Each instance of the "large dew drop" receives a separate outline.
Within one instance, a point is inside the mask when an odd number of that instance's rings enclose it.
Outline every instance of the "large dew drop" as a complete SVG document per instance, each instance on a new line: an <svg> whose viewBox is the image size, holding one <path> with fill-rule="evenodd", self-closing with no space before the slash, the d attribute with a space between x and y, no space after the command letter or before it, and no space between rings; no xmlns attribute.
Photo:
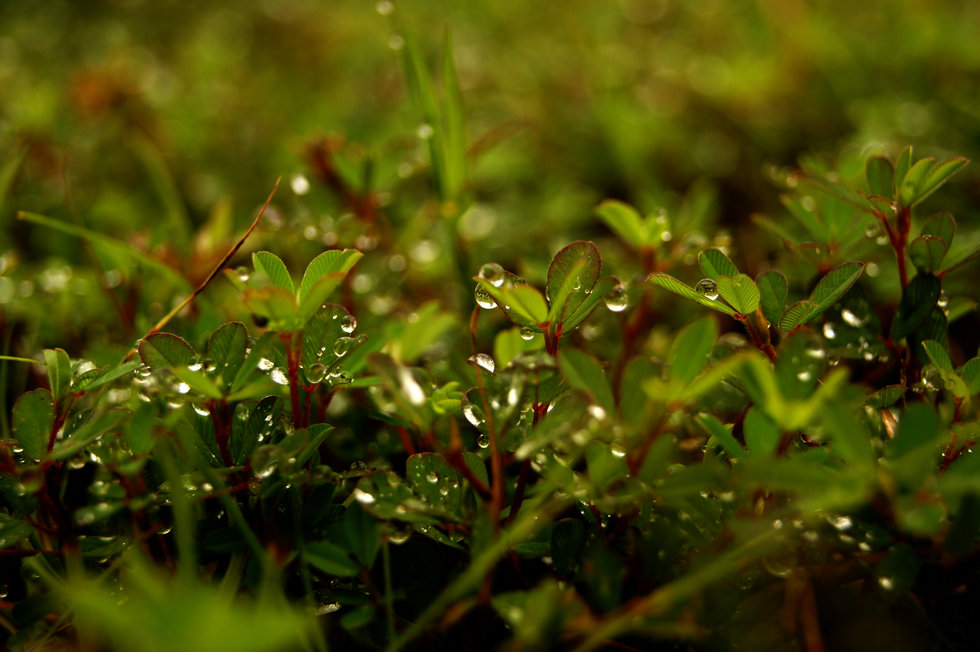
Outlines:
<svg viewBox="0 0 980 652"><path fill-rule="evenodd" d="M495 300L483 286L478 284L475 288L475 298L478 305L484 309L492 309L497 307Z"/></svg>
<svg viewBox="0 0 980 652"><path fill-rule="evenodd" d="M480 408L472 401L468 395L464 395L461 404L462 411L468 422L475 427L480 428L485 424L486 420L485 416L481 408Z"/></svg>
<svg viewBox="0 0 980 652"><path fill-rule="evenodd" d="M357 323L356 319L353 315L347 314L341 318L340 323L340 327L345 333L350 334L356 329Z"/></svg>
<svg viewBox="0 0 980 652"><path fill-rule="evenodd" d="M495 287L499 287L503 285L505 278L505 273L501 265L494 262L483 264L479 271L479 277L489 282Z"/></svg>
<svg viewBox="0 0 980 652"><path fill-rule="evenodd" d="M484 353L478 353L469 357L467 361L471 365L479 367L493 374L495 370L495 362L492 357Z"/></svg>
<svg viewBox="0 0 980 652"><path fill-rule="evenodd" d="M628 294L626 288L620 283L615 286L605 295L604 300L606 307L611 311L616 313L624 311L628 306Z"/></svg>
<svg viewBox="0 0 980 652"><path fill-rule="evenodd" d="M712 279L705 278L698 282L695 287L695 291L713 301L717 299L719 295L717 283Z"/></svg>

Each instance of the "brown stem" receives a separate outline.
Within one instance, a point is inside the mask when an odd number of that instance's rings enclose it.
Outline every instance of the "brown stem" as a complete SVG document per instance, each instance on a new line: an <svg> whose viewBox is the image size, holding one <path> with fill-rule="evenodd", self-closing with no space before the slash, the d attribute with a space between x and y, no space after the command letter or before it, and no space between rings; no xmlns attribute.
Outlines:
<svg viewBox="0 0 980 652"><path fill-rule="evenodd" d="M292 412L295 428L304 428L308 427L309 417L308 412L303 409L300 397L301 384L299 378L299 371L301 352L300 331L292 333L279 334L285 345L287 361L287 368Z"/></svg>
<svg viewBox="0 0 980 652"><path fill-rule="evenodd" d="M210 413L215 432L215 440L223 463L227 466L232 466L233 462L230 453L230 438L232 422L231 406L223 399L216 399L211 406Z"/></svg>

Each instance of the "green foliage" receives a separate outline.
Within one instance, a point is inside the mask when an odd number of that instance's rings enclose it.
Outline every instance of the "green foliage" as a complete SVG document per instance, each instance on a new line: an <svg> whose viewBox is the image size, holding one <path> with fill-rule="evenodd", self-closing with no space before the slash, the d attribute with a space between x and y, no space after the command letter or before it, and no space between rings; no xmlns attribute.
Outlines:
<svg viewBox="0 0 980 652"><path fill-rule="evenodd" d="M204 5L201 26L180 35L202 51L175 65L142 42L136 71L77 71L65 112L32 62L24 74L37 90L26 94L0 61L0 76L17 98L0 110L0 217L7 225L0 262L0 413L0 643L5 649L210 650L433 649L851 649L855 636L893 632L949 650L971 644L980 535L980 465L976 453L980 383L975 275L979 241L975 226L952 215L975 203L974 184L958 184L967 159L940 155L918 159L899 140L952 138L924 119L884 140L875 114L934 112L932 96L892 108L885 99L850 103L846 122L862 125L849 142L882 142L868 151L845 143L836 159L803 155L798 172L765 167L778 192L763 190L754 175L766 163L798 153L771 142L824 131L780 127L798 75L782 76L766 54L768 8L747 17L731 8L619 3L571 8L641 49L655 31L664 72L591 61L621 55L572 29L564 13L495 5L491 15L531 21L542 43L572 34L590 51L536 62L556 76L527 77L525 48L486 64L472 26L430 32L405 19L433 10L410 3L378 3L381 18L338 2L329 21L361 35L342 44L362 52L388 37L404 68L372 58L359 73L371 96L320 69L321 8L245 2L233 10ZM267 127L287 114L301 125L338 124L344 133L300 141L301 159L276 154L268 166L296 170L241 238L231 198L252 203L267 171L235 151L240 142L270 143ZM287 29L296 42L293 90L254 47L232 48L221 24L247 40ZM741 119L704 131L684 114L734 109L767 121L775 135ZM699 20L732 34L715 58L684 42ZM62 171L48 149L82 123L91 131ZM512 97L486 92L494 84L547 88L513 115ZM795 64L820 57L836 103L850 82L816 48ZM815 10L807 29L863 44L850 33ZM346 118L316 88L342 86L357 114ZM256 122L225 134L212 115L254 114ZM27 29L21 10L4 8L2 19L20 36L59 25ZM757 237L734 221L747 206L764 233ZM227 94L262 78L261 101ZM398 33L362 35L387 19ZM67 189L76 173L105 179ZM895 69L915 78L902 51ZM15 39L0 39L5 55L20 49ZM814 111L835 120L824 99Z"/></svg>

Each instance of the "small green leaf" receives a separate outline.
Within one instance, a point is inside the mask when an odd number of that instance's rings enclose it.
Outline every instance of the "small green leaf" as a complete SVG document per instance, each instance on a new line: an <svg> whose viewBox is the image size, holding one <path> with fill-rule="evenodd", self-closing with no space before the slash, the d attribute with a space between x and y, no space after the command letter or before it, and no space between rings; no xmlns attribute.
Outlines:
<svg viewBox="0 0 980 652"><path fill-rule="evenodd" d="M722 252L717 249L709 249L700 253L699 258L699 263L702 270L707 277L717 280L719 276L735 277L739 275L739 271L732 261Z"/></svg>
<svg viewBox="0 0 980 652"><path fill-rule="evenodd" d="M549 266L547 276L546 294L548 301L552 306L559 305L559 313L562 317L574 311L596 284L601 270L601 259L596 245L589 241L576 241L561 249L554 257ZM560 296L562 287L571 284L571 292L565 297Z"/></svg>
<svg viewBox="0 0 980 652"><path fill-rule="evenodd" d="M925 340L921 344L929 359L938 370L943 380L945 388L961 399L970 395L967 383L954 371L953 364L943 345L934 340Z"/></svg>
<svg viewBox="0 0 980 652"><path fill-rule="evenodd" d="M344 526L347 540L350 547L357 558L365 567L370 568L373 564L381 543L380 530L380 524L375 517L363 509L355 502L346 511L344 519Z"/></svg>
<svg viewBox="0 0 980 652"><path fill-rule="evenodd" d="M816 285L809 298L814 305L813 310L807 314L801 323L807 323L823 312L844 295L863 273L865 264L857 262L846 262L829 271Z"/></svg>
<svg viewBox="0 0 980 652"><path fill-rule="evenodd" d="M760 292L760 302L763 313L768 321L773 324L778 324L785 311L788 294L788 284L786 278L780 271L769 271L759 276L756 281L757 286Z"/></svg>
<svg viewBox="0 0 980 652"><path fill-rule="evenodd" d="M297 305L296 318L300 328L308 322L346 277L346 272L335 272L320 277L304 295Z"/></svg>
<svg viewBox="0 0 980 652"><path fill-rule="evenodd" d="M252 257L255 270L265 275L275 287L281 288L291 294L295 294L295 288L292 280L287 268L281 259L273 253L266 251L259 251L253 253Z"/></svg>
<svg viewBox="0 0 980 652"><path fill-rule="evenodd" d="M909 405L899 425L898 431L895 436L889 443L887 451L888 458L899 458L910 453L917 453L924 447L931 447L939 441L941 425L938 415L930 405L919 403Z"/></svg>
<svg viewBox="0 0 980 652"><path fill-rule="evenodd" d="M909 245L909 256L912 262L920 272L927 273L938 271L948 248L946 243L941 237L926 235L915 238Z"/></svg>
<svg viewBox="0 0 980 652"><path fill-rule="evenodd" d="M227 322L214 331L208 341L206 350L208 359L215 365L215 374L221 378L226 388L231 386L245 359L248 335L245 326L239 322Z"/></svg>
<svg viewBox="0 0 980 652"><path fill-rule="evenodd" d="M731 433L731 426L724 424L715 417L709 414L703 413L696 417L697 422L710 436L708 447L713 443L720 447L731 458L739 459L745 455L745 451L741 444L737 441Z"/></svg>
<svg viewBox="0 0 980 652"><path fill-rule="evenodd" d="M12 416L13 434L27 456L35 461L41 459L46 452L54 420L54 410L52 397L49 391L45 389L36 389L21 395L15 403Z"/></svg>
<svg viewBox="0 0 980 652"><path fill-rule="evenodd" d="M896 163L893 177L894 181L894 185L896 189L906 175L912 164L912 147L910 146L902 151Z"/></svg>
<svg viewBox="0 0 980 652"><path fill-rule="evenodd" d="M635 208L620 201L614 200L605 200L596 209L597 216L617 234L622 241L634 248L639 248L650 243L646 242L646 232L642 218Z"/></svg>
<svg viewBox="0 0 980 652"><path fill-rule="evenodd" d="M171 368L171 371L175 377L187 385L196 394L212 399L218 399L223 396L223 392L204 370L193 370L185 365Z"/></svg>
<svg viewBox="0 0 980 652"><path fill-rule="evenodd" d="M775 453L781 438L781 432L776 423L757 407L752 407L746 415L743 423L745 442L750 453L755 457L770 457Z"/></svg>
<svg viewBox="0 0 980 652"><path fill-rule="evenodd" d="M811 396L827 367L826 354L822 339L809 329L802 329L792 333L783 339L778 348L778 356L775 369L776 381L783 396L792 399L805 399Z"/></svg>
<svg viewBox="0 0 980 652"><path fill-rule="evenodd" d="M307 563L329 575L344 577L354 577L360 572L360 567L347 550L335 544L325 541L309 543L302 549L302 553Z"/></svg>
<svg viewBox="0 0 980 652"><path fill-rule="evenodd" d="M718 338L718 327L714 318L708 316L690 323L679 332L671 348L668 360L670 379L685 385L695 378L701 371L708 361L708 357Z"/></svg>
<svg viewBox="0 0 980 652"><path fill-rule="evenodd" d="M565 518L556 522L552 529L550 543L551 556L556 574L560 577L568 577L578 568L582 560L582 554L585 543L585 527L580 520L573 518Z"/></svg>
<svg viewBox="0 0 980 652"><path fill-rule="evenodd" d="M123 377L127 376L142 365L142 360L131 360L133 361L120 363L118 365L96 370L88 373L96 372L91 376L84 374L77 379L74 385L75 391L90 391L104 385Z"/></svg>
<svg viewBox="0 0 980 652"><path fill-rule="evenodd" d="M873 194L892 199L894 194L893 184L894 170L892 163L888 158L880 156L872 156L867 161L865 171L870 191Z"/></svg>
<svg viewBox="0 0 980 652"><path fill-rule="evenodd" d="M871 393L865 400L865 404L870 407L878 409L889 407L897 402L906 393L906 388L902 385L887 385Z"/></svg>
<svg viewBox="0 0 980 652"><path fill-rule="evenodd" d="M902 206L910 207L919 200L920 187L926 176L935 163L934 159L930 157L919 160L911 166L899 185L899 200Z"/></svg>
<svg viewBox="0 0 980 652"><path fill-rule="evenodd" d="M138 346L138 351L143 363L152 369L170 369L177 366L186 366L195 362L197 358L196 351L183 339L176 335L168 333L154 333L143 339Z"/></svg>
<svg viewBox="0 0 980 652"><path fill-rule="evenodd" d="M649 276L647 281L672 292L730 316L734 316L735 312L731 307L722 302L710 299L696 291L691 287L669 275L664 273L654 273Z"/></svg>
<svg viewBox="0 0 980 652"><path fill-rule="evenodd" d="M66 458L82 450L93 441L105 433L115 428L129 417L128 413L121 411L109 411L98 415L88 421L71 434L70 438L57 443L51 454L50 459L57 460Z"/></svg>
<svg viewBox="0 0 980 652"><path fill-rule="evenodd" d="M928 235L940 237L946 244L948 249L952 245L956 230L956 224L955 220L951 214L947 212L934 214L923 223L920 232L922 236Z"/></svg>
<svg viewBox="0 0 980 652"><path fill-rule="evenodd" d="M891 337L896 340L906 337L926 321L938 301L941 291L941 282L935 275L924 273L920 273L911 280L903 292L891 329Z"/></svg>
<svg viewBox="0 0 980 652"><path fill-rule="evenodd" d="M619 279L609 276L599 280L581 303L577 306L573 312L566 314L562 323L563 331L566 333L577 327L581 322L585 320L613 288L620 284Z"/></svg>
<svg viewBox="0 0 980 652"><path fill-rule="evenodd" d="M63 398L71 383L71 362L67 353L62 349L58 348L53 350L49 349L44 349L44 355L51 392L55 400L61 401Z"/></svg>
<svg viewBox="0 0 980 652"><path fill-rule="evenodd" d="M564 378L572 388L579 389L591 394L598 404L609 414L615 413L615 404L612 391L602 366L597 360L586 353L576 349L569 349L559 351L558 363Z"/></svg>
<svg viewBox="0 0 980 652"><path fill-rule="evenodd" d="M754 281L747 275L739 273L736 277L720 276L716 279L720 295L739 313L743 315L752 314L760 305L760 292Z"/></svg>
<svg viewBox="0 0 980 652"><path fill-rule="evenodd" d="M616 454L609 443L598 441L591 441L586 450L586 459L589 477L600 491L606 491L612 483L618 479L624 479L630 475L624 456Z"/></svg>
<svg viewBox="0 0 980 652"><path fill-rule="evenodd" d="M915 189L915 198L909 206L919 203L925 199L941 186L957 171L967 163L969 162L967 158L959 157L940 162L931 167L922 179L917 182Z"/></svg>
<svg viewBox="0 0 980 652"><path fill-rule="evenodd" d="M341 279L353 268L363 255L360 251L352 249L329 250L322 253L312 260L307 267L301 282L297 297L302 306L305 297L311 292L316 284L326 276L340 274Z"/></svg>
<svg viewBox="0 0 980 652"><path fill-rule="evenodd" d="M967 387L967 391L971 396L980 392L980 357L974 357L966 362L962 367L960 371L960 375Z"/></svg>
<svg viewBox="0 0 980 652"><path fill-rule="evenodd" d="M812 301L808 299L799 301L790 306L779 321L779 329L785 332L793 330L798 326L806 322L815 309L817 305Z"/></svg>
<svg viewBox="0 0 980 652"><path fill-rule="evenodd" d="M267 318L271 322L270 326L277 330L290 330L301 325L296 323L297 319L297 309L295 295L279 287L270 286L262 288L247 290L243 295L243 301L246 307L255 315Z"/></svg>

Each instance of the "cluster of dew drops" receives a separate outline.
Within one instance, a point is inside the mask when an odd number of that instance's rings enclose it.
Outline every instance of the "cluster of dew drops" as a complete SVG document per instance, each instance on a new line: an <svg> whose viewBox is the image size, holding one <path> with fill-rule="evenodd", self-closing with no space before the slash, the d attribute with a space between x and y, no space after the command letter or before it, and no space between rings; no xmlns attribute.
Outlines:
<svg viewBox="0 0 980 652"><path fill-rule="evenodd" d="M627 288L622 283L618 283L607 292L604 298L604 303L609 311L616 313L625 311L629 305L629 297ZM486 281L496 288L501 288L508 279L508 275L501 265L495 262L490 262L482 265L478 273L478 277ZM488 310L496 308L498 303L483 285L478 283L475 287L474 293L476 302L479 307ZM527 327L521 327L521 337L526 340L532 340L536 331ZM520 284L524 283L522 278L514 276L510 279L513 283ZM505 310L510 306L504 306Z"/></svg>

